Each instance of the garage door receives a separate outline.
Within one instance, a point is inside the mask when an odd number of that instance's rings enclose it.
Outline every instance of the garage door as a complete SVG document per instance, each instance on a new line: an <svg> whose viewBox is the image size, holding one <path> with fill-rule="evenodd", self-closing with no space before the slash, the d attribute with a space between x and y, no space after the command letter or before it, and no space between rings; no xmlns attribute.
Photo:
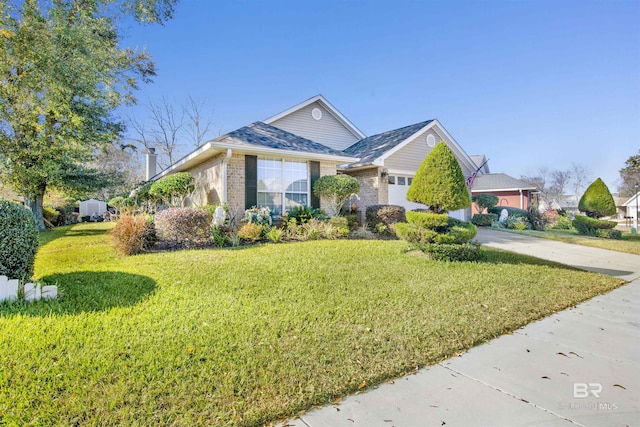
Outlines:
<svg viewBox="0 0 640 427"><path fill-rule="evenodd" d="M413 178L407 175L389 175L388 180L389 184L388 188L389 194L389 204L403 206L406 210L421 209L425 209L427 205L411 202L406 199L406 195ZM462 210L454 211L448 213L451 217L462 220L465 220L465 211L463 208Z"/></svg>

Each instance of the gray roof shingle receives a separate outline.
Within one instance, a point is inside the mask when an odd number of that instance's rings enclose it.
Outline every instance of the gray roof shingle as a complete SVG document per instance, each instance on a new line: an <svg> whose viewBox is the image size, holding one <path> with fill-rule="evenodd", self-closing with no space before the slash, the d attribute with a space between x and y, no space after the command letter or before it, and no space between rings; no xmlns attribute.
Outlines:
<svg viewBox="0 0 640 427"><path fill-rule="evenodd" d="M512 177L503 173L491 173L477 176L472 187L472 191L477 192L477 191L517 189L526 190L524 189L534 190L535 187L521 180Z"/></svg>
<svg viewBox="0 0 640 427"><path fill-rule="evenodd" d="M328 147L322 144L301 137L285 131L276 127L258 121L221 136L214 140L219 141L231 140L237 142L267 147L272 148L302 152L332 155L344 157L345 153Z"/></svg>
<svg viewBox="0 0 640 427"><path fill-rule="evenodd" d="M345 149L343 153L351 156L360 158L361 160L346 167L354 167L369 164L382 155L404 141L412 135L433 121L430 120L418 123L365 138L357 142Z"/></svg>

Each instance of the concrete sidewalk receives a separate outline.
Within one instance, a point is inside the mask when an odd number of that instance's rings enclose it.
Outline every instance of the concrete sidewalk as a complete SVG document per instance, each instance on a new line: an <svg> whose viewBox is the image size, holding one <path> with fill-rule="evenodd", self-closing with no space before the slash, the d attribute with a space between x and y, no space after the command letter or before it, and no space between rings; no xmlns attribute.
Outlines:
<svg viewBox="0 0 640 427"><path fill-rule="evenodd" d="M527 326L515 332L474 348L460 357L453 358L359 395L348 397L339 404L312 411L283 425L304 427L377 426L550 426L569 425L594 426L639 426L640 419L640 256L631 255L483 229L477 239L487 245L552 260L588 270L601 272L633 281L625 286Z"/></svg>

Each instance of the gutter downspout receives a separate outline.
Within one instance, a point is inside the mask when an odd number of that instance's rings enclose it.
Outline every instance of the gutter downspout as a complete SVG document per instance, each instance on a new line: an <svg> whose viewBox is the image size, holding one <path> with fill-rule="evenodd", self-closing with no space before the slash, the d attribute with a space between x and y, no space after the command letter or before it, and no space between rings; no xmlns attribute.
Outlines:
<svg viewBox="0 0 640 427"><path fill-rule="evenodd" d="M225 156L222 161L222 181L223 189L223 198L222 202L226 204L228 202L227 193L227 166L228 162L232 155L232 149L228 148Z"/></svg>
<svg viewBox="0 0 640 427"><path fill-rule="evenodd" d="M519 189L520 199L520 209L524 209L523 191L522 189Z"/></svg>

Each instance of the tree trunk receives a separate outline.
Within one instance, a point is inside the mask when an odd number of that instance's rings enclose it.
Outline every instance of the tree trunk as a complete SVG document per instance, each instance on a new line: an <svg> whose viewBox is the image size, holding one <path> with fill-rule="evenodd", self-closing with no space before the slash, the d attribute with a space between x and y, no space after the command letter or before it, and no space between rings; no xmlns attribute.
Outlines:
<svg viewBox="0 0 640 427"><path fill-rule="evenodd" d="M36 221L38 228L42 231L47 230L44 223L43 212L43 194L26 196L25 197L25 203L32 213Z"/></svg>

